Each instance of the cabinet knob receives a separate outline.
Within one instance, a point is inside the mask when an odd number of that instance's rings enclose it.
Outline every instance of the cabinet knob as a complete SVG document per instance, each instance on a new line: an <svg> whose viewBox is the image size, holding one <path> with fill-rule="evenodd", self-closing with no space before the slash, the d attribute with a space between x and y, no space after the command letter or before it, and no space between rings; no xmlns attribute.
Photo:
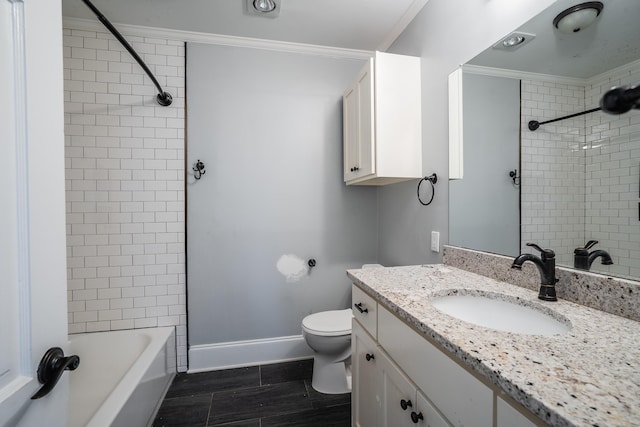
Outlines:
<svg viewBox="0 0 640 427"><path fill-rule="evenodd" d="M403 399L400 401L400 405L403 410L405 410L409 407L412 407L412 403L411 400L409 400L407 401Z"/></svg>
<svg viewBox="0 0 640 427"><path fill-rule="evenodd" d="M373 354L366 354L365 357L367 361L371 361L371 360L375 359Z"/></svg>
<svg viewBox="0 0 640 427"><path fill-rule="evenodd" d="M355 168L354 166L354 171L358 171L359 169L360 168L356 166Z"/></svg>
<svg viewBox="0 0 640 427"><path fill-rule="evenodd" d="M420 413L412 412L411 413L411 419L413 423L417 424L420 420L424 420L424 418L421 412Z"/></svg>
<svg viewBox="0 0 640 427"><path fill-rule="evenodd" d="M367 308L363 308L363 304L361 303L357 303L353 306L361 313L368 313L368 309Z"/></svg>

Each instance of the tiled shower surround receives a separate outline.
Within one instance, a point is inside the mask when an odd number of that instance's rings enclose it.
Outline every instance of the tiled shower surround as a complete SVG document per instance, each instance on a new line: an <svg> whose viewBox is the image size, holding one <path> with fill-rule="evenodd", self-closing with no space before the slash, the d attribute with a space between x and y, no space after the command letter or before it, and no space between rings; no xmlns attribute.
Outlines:
<svg viewBox="0 0 640 427"><path fill-rule="evenodd" d="M584 86L552 82L522 81L522 202L521 206L523 251L531 252L523 245L530 240L555 250L559 265L573 265L573 250L591 240L598 240L599 244L593 249L606 249L611 255L615 265L603 266L598 259L592 266L595 271L626 277L640 277L640 268L636 262L640 257L640 224L639 217L640 189L640 114L637 110L618 116L598 112L542 126L533 133L526 127L529 120L543 121L598 107L601 95L612 86L634 84L640 81L640 61L589 80Z"/></svg>
<svg viewBox="0 0 640 427"><path fill-rule="evenodd" d="M160 83L174 97L171 107L161 107L155 101L155 89L149 78L115 38L108 32L79 30L65 26L64 31L65 120L69 333L76 333L164 326L177 326L179 371L186 370L185 214L184 207L184 99L185 43L162 39L125 36L151 69Z"/></svg>

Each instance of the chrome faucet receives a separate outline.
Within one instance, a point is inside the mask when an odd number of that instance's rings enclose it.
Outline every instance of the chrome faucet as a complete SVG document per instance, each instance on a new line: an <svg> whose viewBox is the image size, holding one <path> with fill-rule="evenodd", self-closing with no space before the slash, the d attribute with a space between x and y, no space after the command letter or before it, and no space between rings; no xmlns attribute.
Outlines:
<svg viewBox="0 0 640 427"><path fill-rule="evenodd" d="M527 243L526 245L534 248L541 252L541 256L539 257L533 254L526 253L522 254L515 258L511 268L517 269L521 269L523 264L527 261L532 262L538 269L541 276L541 286L539 292L538 298L547 301L557 301L555 286L557 280L555 277L555 253L550 249L543 249L533 243Z"/></svg>
<svg viewBox="0 0 640 427"><path fill-rule="evenodd" d="M584 247L574 249L574 267L583 270L590 270L592 263L599 257L601 257L601 264L606 265L612 265L613 263L610 255L604 250L596 250L589 253L589 249L596 245L599 242L596 240L590 240Z"/></svg>

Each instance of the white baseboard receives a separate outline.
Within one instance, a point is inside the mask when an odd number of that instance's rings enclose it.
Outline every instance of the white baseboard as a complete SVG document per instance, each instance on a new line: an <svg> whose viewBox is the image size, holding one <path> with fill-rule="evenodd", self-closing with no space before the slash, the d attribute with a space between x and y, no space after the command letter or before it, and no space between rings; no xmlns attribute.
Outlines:
<svg viewBox="0 0 640 427"><path fill-rule="evenodd" d="M313 357L313 351L306 343L302 335L288 336L254 340L221 343L190 346L188 351L189 359L188 373L191 373L265 364L304 359Z"/></svg>

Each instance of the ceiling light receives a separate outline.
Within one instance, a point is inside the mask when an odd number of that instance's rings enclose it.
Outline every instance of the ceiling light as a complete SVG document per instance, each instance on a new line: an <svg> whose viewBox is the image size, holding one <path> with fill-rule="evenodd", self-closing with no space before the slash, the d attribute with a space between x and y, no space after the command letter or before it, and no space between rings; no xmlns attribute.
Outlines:
<svg viewBox="0 0 640 427"><path fill-rule="evenodd" d="M515 32L506 36L493 46L494 49L514 50L522 46L535 38L536 35L522 32Z"/></svg>
<svg viewBox="0 0 640 427"><path fill-rule="evenodd" d="M579 4L569 8L557 15L553 21L553 25L561 32L570 34L578 32L588 27L593 23L603 10L603 3L598 1L592 1Z"/></svg>
<svg viewBox="0 0 640 427"><path fill-rule="evenodd" d="M516 46L523 43L525 41L525 37L524 37L520 35L515 35L507 39L502 41L503 46L508 48Z"/></svg>
<svg viewBox="0 0 640 427"><path fill-rule="evenodd" d="M278 16L281 8L281 0L245 0L244 2L245 4L244 13L248 15L259 16L263 17L274 18Z"/></svg>
<svg viewBox="0 0 640 427"><path fill-rule="evenodd" d="M275 2L272 0L254 0L253 3L253 7L258 11L263 13L267 13L271 12L275 10L276 6Z"/></svg>

